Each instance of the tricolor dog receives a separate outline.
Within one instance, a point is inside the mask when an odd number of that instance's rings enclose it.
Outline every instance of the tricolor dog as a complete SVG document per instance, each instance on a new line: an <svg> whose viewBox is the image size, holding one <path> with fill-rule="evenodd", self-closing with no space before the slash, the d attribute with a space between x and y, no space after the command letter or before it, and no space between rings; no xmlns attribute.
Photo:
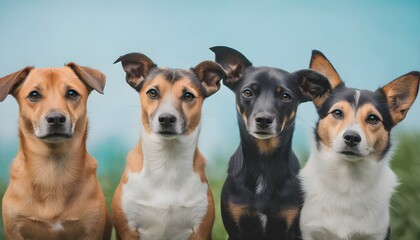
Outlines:
<svg viewBox="0 0 420 240"><path fill-rule="evenodd" d="M231 240L248 239L252 240L277 239L299 239L300 234L298 220L302 200L299 181L297 175L300 168L298 160L291 147L297 108L300 103L314 99L328 91L330 87L327 78L313 70L302 70L291 73L278 68L262 67L254 67L246 57L236 50L226 47L214 47L210 49L216 54L216 62L222 65L228 74L223 83L235 93L237 116L240 134L240 145L230 160L227 178L223 186L221 204L223 222Z"/></svg>
<svg viewBox="0 0 420 240"><path fill-rule="evenodd" d="M347 88L332 65L320 51L313 51L310 68L320 72L329 78L333 90L314 101L319 115L319 120L315 129L315 146L305 167L301 170L300 177L304 194L304 204L301 213L300 224L304 240L322 240L326 239L349 240L363 239L372 240L380 240L389 239L390 235L389 228L390 223L389 212L390 199L398 183L397 178L389 166L392 155L390 134L393 127L404 119L418 92L420 72L410 72L392 81L386 85L374 91Z"/></svg>
<svg viewBox="0 0 420 240"><path fill-rule="evenodd" d="M27 67L0 79L0 101L4 100L8 94L12 94L17 100L19 107L19 131L20 147L10 169L10 182L2 202L2 212L5 228L6 238L11 240L30 239L110 239L112 228L111 219L108 213L104 196L98 182L96 174L97 164L96 160L90 156L86 149L88 122L86 107L88 96L93 89L102 93L105 85L105 76L97 70L87 67L79 66L74 63L70 63L60 68L37 68Z"/></svg>
<svg viewBox="0 0 420 240"><path fill-rule="evenodd" d="M213 196L205 174L205 160L197 148L203 100L216 92L220 87L220 81L225 75L224 70L216 63L209 61L205 61L188 70L164 68L158 68L155 63L146 56L139 53L132 53L120 57L116 62L121 62L126 75L127 83L139 93L141 105L141 120L143 127L140 136L140 141L128 155L125 169L113 199L113 219L117 233L118 239L139 239L144 240L175 239L211 239L211 233L215 215Z"/></svg>

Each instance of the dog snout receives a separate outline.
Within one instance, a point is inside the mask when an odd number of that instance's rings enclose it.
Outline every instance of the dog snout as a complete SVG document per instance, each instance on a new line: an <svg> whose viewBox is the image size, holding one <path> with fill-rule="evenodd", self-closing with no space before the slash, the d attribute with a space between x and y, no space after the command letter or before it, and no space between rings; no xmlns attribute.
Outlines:
<svg viewBox="0 0 420 240"><path fill-rule="evenodd" d="M255 119L257 126L261 129L265 129L269 127L273 122L274 118L273 116L267 113L261 113L256 115Z"/></svg>
<svg viewBox="0 0 420 240"><path fill-rule="evenodd" d="M49 113L46 117L46 121L47 121L49 126L53 128L59 128L63 126L66 123L67 119L62 113L56 112L51 112L53 113Z"/></svg>
<svg viewBox="0 0 420 240"><path fill-rule="evenodd" d="M158 118L160 125L166 128L172 127L176 122L177 120L176 116L172 114L166 113L162 113Z"/></svg>
<svg viewBox="0 0 420 240"><path fill-rule="evenodd" d="M357 132L353 131L346 131L343 135L344 141L348 147L354 147L358 145L361 141L361 137Z"/></svg>

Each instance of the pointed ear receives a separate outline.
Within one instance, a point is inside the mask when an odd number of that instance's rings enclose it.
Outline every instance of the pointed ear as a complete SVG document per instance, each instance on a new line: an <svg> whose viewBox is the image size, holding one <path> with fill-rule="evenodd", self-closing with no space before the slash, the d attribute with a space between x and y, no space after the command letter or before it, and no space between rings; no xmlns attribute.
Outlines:
<svg viewBox="0 0 420 240"><path fill-rule="evenodd" d="M90 87L100 93L103 94L104 86L105 88L106 77L103 73L95 69L88 67L84 66L80 66L73 62L69 62L71 63L66 64L66 66L70 67L80 80L81 80Z"/></svg>
<svg viewBox="0 0 420 240"><path fill-rule="evenodd" d="M396 79L389 83L385 86L377 90L385 95L390 111L393 122L396 124L400 122L405 118L407 113L417 96L418 90L419 90L420 72L416 71L413 71L402 76Z"/></svg>
<svg viewBox="0 0 420 240"><path fill-rule="evenodd" d="M291 74L296 74L298 77L298 84L301 92L303 96L302 102L310 101L311 100L316 103L325 95L331 90L330 82L328 80L325 76L313 70L306 69L304 70L300 70ZM319 105L315 104L317 107Z"/></svg>
<svg viewBox="0 0 420 240"><path fill-rule="evenodd" d="M206 61L199 63L196 67L192 68L192 70L197 76L202 85L206 92L204 97L207 97L213 94L219 90L220 88L220 81L227 76L225 70L218 64L214 62L210 61Z"/></svg>
<svg viewBox="0 0 420 240"><path fill-rule="evenodd" d="M231 89L233 89L236 85L243 74L244 70L248 67L252 66L252 64L243 54L236 50L228 47L222 46L216 46L209 49L215 53L215 61L223 67L227 73L227 77L223 80L224 85L225 85Z"/></svg>
<svg viewBox="0 0 420 240"><path fill-rule="evenodd" d="M139 92L143 84L143 80L144 80L151 70L157 66L152 60L145 55L140 53L130 53L119 57L113 64L117 63L121 61L123 69L126 73L126 82L138 92Z"/></svg>
<svg viewBox="0 0 420 240"><path fill-rule="evenodd" d="M0 79L0 102L4 101L8 94L12 94L14 89L25 80L28 75L33 67L26 67L18 71L8 75L1 78Z"/></svg>
<svg viewBox="0 0 420 240"><path fill-rule="evenodd" d="M333 89L343 84L344 84L339 75L333 66L329 61L323 54L323 53L317 50L313 50L312 53L310 64L310 69L312 69L324 75L329 79L332 90Z"/></svg>

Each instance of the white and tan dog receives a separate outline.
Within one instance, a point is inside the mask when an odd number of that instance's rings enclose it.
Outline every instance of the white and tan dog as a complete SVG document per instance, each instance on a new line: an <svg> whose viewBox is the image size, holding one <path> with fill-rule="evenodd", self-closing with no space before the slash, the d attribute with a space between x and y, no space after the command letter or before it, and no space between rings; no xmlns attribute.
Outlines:
<svg viewBox="0 0 420 240"><path fill-rule="evenodd" d="M205 175L205 160L197 148L203 100L217 91L220 87L220 81L225 75L224 71L217 63L206 61L189 70L159 68L145 55L138 53L132 53L120 57L116 62L121 61L126 74L126 80L132 87L138 91L140 96L143 127L139 144L128 154L126 167L113 199L113 218L118 238L126 240L131 239L153 240L166 239L211 239L211 232L214 220L214 203L213 196Z"/></svg>
<svg viewBox="0 0 420 240"><path fill-rule="evenodd" d="M405 118L410 107L416 98L419 86L420 72L411 72L396 79L385 86L374 91L346 88L340 77L326 57L321 52L313 51L310 68L315 70L327 76L333 88L332 92L314 100L319 115L319 119L315 131L316 144L305 167L300 172L304 194L304 204L301 213L300 223L302 234L304 240L380 240L389 239L390 235L389 226L389 210L391 197L398 183L397 178L389 166L392 155L391 146L391 129Z"/></svg>
<svg viewBox="0 0 420 240"><path fill-rule="evenodd" d="M61 68L35 68L27 67L0 79L0 101L4 100L8 94L12 94L16 99L19 105L19 128L20 148L12 164L10 182L3 199L2 207L6 238L11 240L30 239L109 239L112 229L111 221L106 205L105 199L96 176L97 163L86 150L86 142L88 123L86 108L88 95L94 89L102 93L105 83L105 76L100 72L91 68L80 66L74 63L70 63Z"/></svg>

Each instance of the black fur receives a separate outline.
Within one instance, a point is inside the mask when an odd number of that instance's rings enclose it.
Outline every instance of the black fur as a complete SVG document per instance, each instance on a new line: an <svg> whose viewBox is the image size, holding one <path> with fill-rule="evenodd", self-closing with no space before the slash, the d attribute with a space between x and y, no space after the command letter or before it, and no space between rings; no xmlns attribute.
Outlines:
<svg viewBox="0 0 420 240"><path fill-rule="evenodd" d="M239 147L231 158L229 164L228 175L222 190L221 206L223 222L231 240L247 239L251 240L280 239L300 239L300 233L298 219L299 211L302 200L299 181L297 177L300 167L299 162L291 147L296 112L299 104L321 95L330 89L328 81L325 77L313 71L303 70L294 73L290 73L280 69L265 67L253 67L250 61L237 51L226 47L215 47L210 49L216 53L216 60L227 72L227 77L223 82L236 94L236 102L239 109L237 114L241 140ZM247 124L260 113L274 116L275 134L272 138L277 138L279 143L267 152L261 151L257 143L258 139L250 133ZM291 214L290 226L285 216L288 210L296 210L296 214ZM259 178L263 180L265 186L263 191L257 192ZM252 91L253 96L248 99L241 94L247 89ZM286 92L292 99L285 101L282 97ZM232 209L236 207L241 210L239 214ZM263 222L267 222L264 229Z"/></svg>

